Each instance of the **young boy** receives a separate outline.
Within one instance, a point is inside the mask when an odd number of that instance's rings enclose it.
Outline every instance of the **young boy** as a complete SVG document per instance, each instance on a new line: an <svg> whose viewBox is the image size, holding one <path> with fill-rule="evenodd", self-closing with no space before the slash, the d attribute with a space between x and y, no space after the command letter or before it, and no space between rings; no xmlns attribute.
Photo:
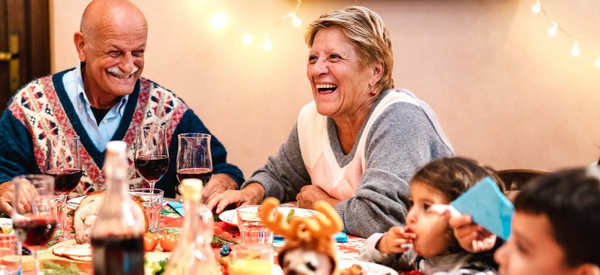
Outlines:
<svg viewBox="0 0 600 275"><path fill-rule="evenodd" d="M515 213L513 218L511 235L507 242L495 253L494 257L500 266L499 272L504 275L533 274L576 274L580 275L589 274L600 274L600 170L597 166L584 169L570 170L542 176L526 184L515 200Z"/></svg>

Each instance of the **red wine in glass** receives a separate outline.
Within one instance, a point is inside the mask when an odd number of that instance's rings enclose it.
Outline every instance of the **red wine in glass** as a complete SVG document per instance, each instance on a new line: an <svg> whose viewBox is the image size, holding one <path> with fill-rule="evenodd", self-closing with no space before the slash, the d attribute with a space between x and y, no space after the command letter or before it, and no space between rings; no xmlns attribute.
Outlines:
<svg viewBox="0 0 600 275"><path fill-rule="evenodd" d="M94 274L99 275L108 274L106 275L123 274L144 274L144 263L143 236L123 235L109 235L99 238L92 238L91 242L94 254L98 254L103 256L93 258L93 264Z"/></svg>
<svg viewBox="0 0 600 275"><path fill-rule="evenodd" d="M55 178L55 183L54 190L58 193L67 194L71 192L76 188L79 183L82 176L82 170L78 169L54 169L46 171L46 175L47 174Z"/></svg>
<svg viewBox="0 0 600 275"><path fill-rule="evenodd" d="M212 175L212 170L208 168L186 168L182 169L177 170L177 177L180 183L183 179L189 178L193 178L202 180L204 186L206 186Z"/></svg>
<svg viewBox="0 0 600 275"><path fill-rule="evenodd" d="M46 245L53 235L57 224L57 220L53 218L41 217L31 217L33 218L18 221L13 223L13 227L16 234L21 241L28 247L40 247Z"/></svg>
<svg viewBox="0 0 600 275"><path fill-rule="evenodd" d="M167 155L157 155L155 156L151 155L146 156L140 156L136 157L134 161L136 169L141 176L148 182L155 182L161 179L163 175L167 172L169 164L169 159Z"/></svg>

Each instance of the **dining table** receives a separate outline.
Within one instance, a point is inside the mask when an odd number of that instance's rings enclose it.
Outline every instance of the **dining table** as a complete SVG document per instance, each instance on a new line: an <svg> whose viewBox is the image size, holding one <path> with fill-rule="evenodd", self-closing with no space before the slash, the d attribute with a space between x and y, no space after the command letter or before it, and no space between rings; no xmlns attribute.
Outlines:
<svg viewBox="0 0 600 275"><path fill-rule="evenodd" d="M52 253L50 248L59 244L58 237L61 230L57 230L54 238L50 240L45 249L39 250L40 264L43 269L50 271L53 269L61 269L61 273L67 270L75 270L82 274L93 274L92 269L91 262L63 261L58 257L49 257ZM181 233L184 216L181 215L181 203L173 199L169 199L161 211L159 223L159 234L172 234L177 236ZM357 260L360 248L365 243L366 239L360 237L349 235L344 235L348 237L335 243L338 260L343 261L353 261ZM230 223L225 222L219 219L219 215L214 214L214 235L221 240L228 240L236 243L240 243L240 236L238 228ZM154 257L154 260L160 259L160 254L168 259L169 254L157 247L157 250L145 254L158 254L159 257ZM23 270L23 274L34 274L30 263L24 262ZM222 245L220 243L212 246L215 256L220 258ZM274 243L274 255L276 259L277 252L281 247ZM72 224L73 210L68 214L69 224ZM283 204L290 207L295 207L294 203ZM72 228L68 228L68 232L73 235ZM50 253L47 257L43 257L46 253Z"/></svg>

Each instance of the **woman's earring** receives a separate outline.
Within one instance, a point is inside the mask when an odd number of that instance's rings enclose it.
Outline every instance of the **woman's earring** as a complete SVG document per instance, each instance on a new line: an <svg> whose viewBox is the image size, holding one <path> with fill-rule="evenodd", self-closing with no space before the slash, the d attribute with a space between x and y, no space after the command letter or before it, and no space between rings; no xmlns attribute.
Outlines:
<svg viewBox="0 0 600 275"><path fill-rule="evenodd" d="M370 93L371 96L373 96L377 95L376 91L374 90L373 89Z"/></svg>

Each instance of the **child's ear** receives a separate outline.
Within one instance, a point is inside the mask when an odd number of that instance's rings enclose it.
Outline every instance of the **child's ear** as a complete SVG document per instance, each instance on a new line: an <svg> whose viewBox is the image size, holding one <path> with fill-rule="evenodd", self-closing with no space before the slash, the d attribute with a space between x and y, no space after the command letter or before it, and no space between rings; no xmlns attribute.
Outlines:
<svg viewBox="0 0 600 275"><path fill-rule="evenodd" d="M596 265L590 263L586 263L581 265L577 268L577 270L575 274L580 275L600 275L600 267Z"/></svg>

